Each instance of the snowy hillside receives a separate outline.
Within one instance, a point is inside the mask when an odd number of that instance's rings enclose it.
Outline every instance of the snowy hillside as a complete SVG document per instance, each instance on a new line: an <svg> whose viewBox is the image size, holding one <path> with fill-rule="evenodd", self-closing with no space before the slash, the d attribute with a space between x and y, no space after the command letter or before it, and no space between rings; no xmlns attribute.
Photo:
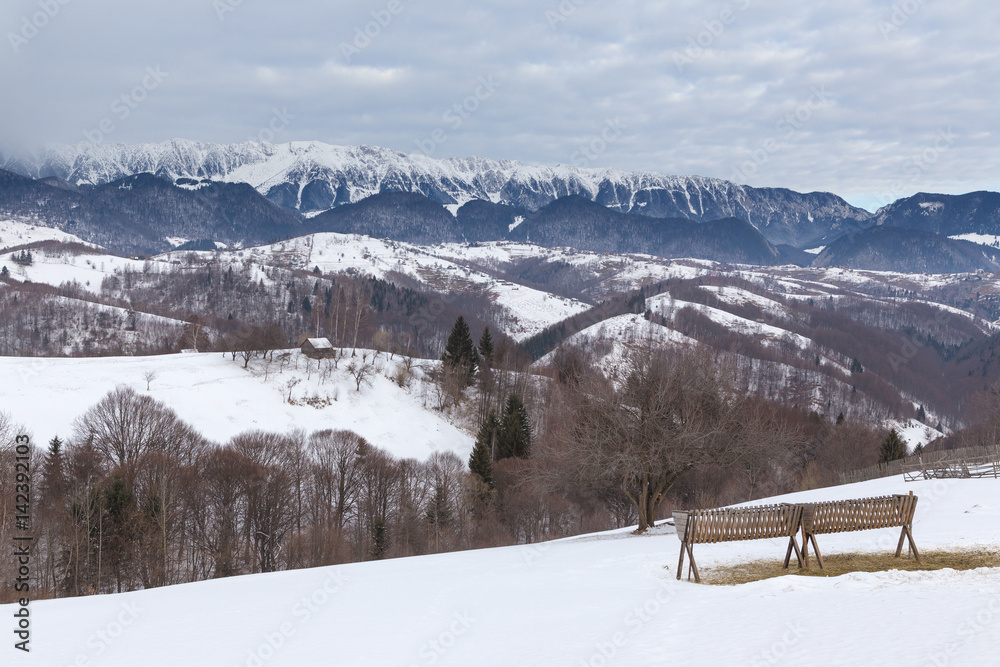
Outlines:
<svg viewBox="0 0 1000 667"><path fill-rule="evenodd" d="M6 653L4 665L100 665L104 667L219 666L274 667L422 665L754 665L995 665L1000 633L1000 567L961 571L853 573L833 578L788 576L735 586L715 587L674 580L679 542L669 526L642 538L620 531L539 544L224 579L126 594L32 602L32 654ZM991 479L907 483L894 478L791 495L760 502L832 500L911 492L919 496L913 533L920 549L1000 549L1000 484ZM783 540L697 545L696 554L704 577L717 566L757 559L779 561L785 550ZM825 555L852 552L888 554L895 546L898 528L820 537ZM0 613L9 619L14 607L7 604Z"/></svg>
<svg viewBox="0 0 1000 667"><path fill-rule="evenodd" d="M394 272L420 282L437 292L454 293L470 290L485 290L504 313L501 322L504 332L518 341L532 336L547 327L588 308L585 303L506 281L442 258L433 246L422 246L355 235L325 233L306 236L261 247L215 253L197 253L206 259L212 256L235 262L250 261L260 266L278 266L306 270L318 267L322 272L335 274L352 273L390 280ZM165 261L177 261L189 253L169 253L159 258Z"/></svg>
<svg viewBox="0 0 1000 667"><path fill-rule="evenodd" d="M371 386L362 385L360 392L346 370L351 358L341 361L337 370L326 360L320 373L316 361L309 361L294 350L287 362L281 363L277 352L273 365L256 358L245 371L242 360L218 353L88 359L25 359L0 357L0 406L33 434L36 442L46 442L56 435L66 440L72 433L72 422L117 385L127 385L164 403L209 439L221 443L243 431L257 429L273 431L340 429L354 430L377 446L399 457L411 457L423 460L436 451L454 451L464 458L471 450L473 438L432 408L433 396L419 366L436 362L416 361L415 378L409 387L401 388L389 377L402 361L398 356L392 361L381 354ZM147 392L146 373L155 374ZM372 352L358 351L358 361L364 352L371 362Z"/></svg>
<svg viewBox="0 0 1000 667"><path fill-rule="evenodd" d="M84 243L80 238L52 227L43 226L14 220L6 220L0 219L0 252L6 249L38 242L53 240L68 243Z"/></svg>

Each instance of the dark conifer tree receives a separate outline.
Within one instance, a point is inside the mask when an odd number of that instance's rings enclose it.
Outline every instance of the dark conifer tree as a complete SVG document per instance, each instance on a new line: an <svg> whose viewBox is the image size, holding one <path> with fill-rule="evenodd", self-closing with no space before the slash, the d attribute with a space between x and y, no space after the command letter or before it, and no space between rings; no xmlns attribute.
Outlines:
<svg viewBox="0 0 1000 667"><path fill-rule="evenodd" d="M517 395L512 393L508 398L497 434L496 460L511 457L525 458L529 455L531 443L531 426L527 411L522 401Z"/></svg>
<svg viewBox="0 0 1000 667"><path fill-rule="evenodd" d="M494 343L488 326L485 327L479 340L478 349L479 354L485 364L492 366L494 357Z"/></svg>
<svg viewBox="0 0 1000 667"><path fill-rule="evenodd" d="M907 450L905 444L900 438L895 429L892 429L880 446L879 463L884 464L896 460L904 458L907 454Z"/></svg>
<svg viewBox="0 0 1000 667"><path fill-rule="evenodd" d="M61 501L67 489L66 469L63 454L63 441L56 435L50 442L44 458L42 473L41 503L48 508Z"/></svg>
<svg viewBox="0 0 1000 667"><path fill-rule="evenodd" d="M479 363L479 355L471 337L469 328L463 316L459 316L448 339L442 359L451 370L463 369L467 383L471 384Z"/></svg>
<svg viewBox="0 0 1000 667"><path fill-rule="evenodd" d="M481 425L469 462L469 467L471 472L478 475L485 483L492 487L494 483L492 465L497 434L499 427L499 420L492 409Z"/></svg>

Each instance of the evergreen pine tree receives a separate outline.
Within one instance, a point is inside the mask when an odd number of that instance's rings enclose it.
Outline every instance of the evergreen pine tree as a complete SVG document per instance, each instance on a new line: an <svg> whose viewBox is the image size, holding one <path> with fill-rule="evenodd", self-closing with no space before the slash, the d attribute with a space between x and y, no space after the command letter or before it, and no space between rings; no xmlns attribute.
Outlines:
<svg viewBox="0 0 1000 667"><path fill-rule="evenodd" d="M531 439L531 426L527 411L522 401L517 395L512 393L508 398L497 434L496 459L515 457L523 458L527 457L530 451Z"/></svg>
<svg viewBox="0 0 1000 667"><path fill-rule="evenodd" d="M850 373L863 373L864 369L862 365L856 356L852 361L850 368Z"/></svg>
<svg viewBox="0 0 1000 667"><path fill-rule="evenodd" d="M843 412L840 412L836 420L836 424L839 425L843 424L845 420L845 416L844 416Z"/></svg>
<svg viewBox="0 0 1000 667"><path fill-rule="evenodd" d="M48 449L44 459L42 471L43 476L41 488L41 501L43 506L48 508L62 499L65 492L67 483L64 460L62 450L63 443L59 437L55 435L49 443Z"/></svg>
<svg viewBox="0 0 1000 667"><path fill-rule="evenodd" d="M5 278L9 277L9 271L6 265L4 265L0 271L0 278Z"/></svg>
<svg viewBox="0 0 1000 667"><path fill-rule="evenodd" d="M451 510L448 498L447 490L441 482L437 482L435 486L434 494L429 504L426 512L426 516L429 523L436 528L446 527L451 522Z"/></svg>
<svg viewBox="0 0 1000 667"><path fill-rule="evenodd" d="M466 376L466 384L471 384L479 363L479 355L471 337L469 328L463 316L459 316L448 339L442 359L448 367L454 370L462 369Z"/></svg>
<svg viewBox="0 0 1000 667"><path fill-rule="evenodd" d="M499 420L492 409L481 425L469 462L469 467L471 472L478 475L484 482L492 488L494 484L492 462L497 433L499 426Z"/></svg>
<svg viewBox="0 0 1000 667"><path fill-rule="evenodd" d="M377 560L382 559L388 550L389 542L388 530L385 521L381 520L376 520L372 527L372 535L371 554L373 559Z"/></svg>
<svg viewBox="0 0 1000 667"><path fill-rule="evenodd" d="M478 344L478 352L484 363L492 366L494 355L494 343L488 326L484 328Z"/></svg>
<svg viewBox="0 0 1000 667"><path fill-rule="evenodd" d="M896 430L892 429L880 446L879 461L880 465L896 460L904 458L907 454L907 450L905 444L900 438Z"/></svg>
<svg viewBox="0 0 1000 667"><path fill-rule="evenodd" d="M920 405L917 412L917 417L918 421L923 422L926 420L926 412L923 405Z"/></svg>

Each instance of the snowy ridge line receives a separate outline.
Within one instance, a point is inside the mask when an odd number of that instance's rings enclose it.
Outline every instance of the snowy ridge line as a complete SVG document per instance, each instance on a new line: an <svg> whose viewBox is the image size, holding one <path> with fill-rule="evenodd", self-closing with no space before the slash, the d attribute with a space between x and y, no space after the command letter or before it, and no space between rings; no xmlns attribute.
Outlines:
<svg viewBox="0 0 1000 667"><path fill-rule="evenodd" d="M76 184L98 185L146 172L176 182L179 178L249 184L274 203L305 214L328 210L382 193L399 192L418 193L441 205L456 207L474 200L517 206L533 212L565 196L581 196L617 212L698 220L745 219L774 243L807 243L870 218L871 214L829 193L799 193L788 190L756 188L714 178L671 175L611 168L589 168L570 165L536 166L513 161L472 157L440 159L370 146L338 146L317 142L212 144L175 140L157 144L76 146L49 146L32 155L0 157L0 167L33 178L55 177Z"/></svg>
<svg viewBox="0 0 1000 667"><path fill-rule="evenodd" d="M695 176L677 176L609 168L588 168L566 165L551 167L527 165L513 160L496 160L480 157L436 159L418 153L410 154L372 146L348 146L302 141L277 144L262 142L218 144L177 139L166 142L138 144L49 145L37 154L7 160L9 165L17 164L37 178L52 175L44 172L45 166L71 177L78 184L97 184L109 182L130 174L145 172L162 174L171 178L203 178L245 182L257 187L276 183L284 172L296 168L318 167L334 170L358 169L375 184L394 174L426 174L473 186L489 200L489 193L497 194L501 190L489 186L514 179L529 181L557 178L578 183L595 195L601 182L626 183L642 188L656 187L682 190L689 185L704 188L741 187L724 180ZM369 194L378 193L382 188L374 188Z"/></svg>

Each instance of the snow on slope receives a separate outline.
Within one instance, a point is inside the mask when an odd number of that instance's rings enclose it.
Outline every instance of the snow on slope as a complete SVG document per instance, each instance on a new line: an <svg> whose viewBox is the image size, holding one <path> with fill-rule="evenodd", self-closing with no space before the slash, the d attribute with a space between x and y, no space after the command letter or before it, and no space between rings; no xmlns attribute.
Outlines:
<svg viewBox="0 0 1000 667"><path fill-rule="evenodd" d="M91 293L100 294L103 278L120 273L127 268L141 273L146 262L109 255L83 255L57 250L53 252L45 250L33 251L33 264L29 266L14 265L9 267L12 277L17 280L58 286L68 282L75 282Z"/></svg>
<svg viewBox="0 0 1000 667"><path fill-rule="evenodd" d="M950 236L948 238L955 240L963 240L983 245L994 247L1000 247L1000 236L991 234L986 234L969 233Z"/></svg>
<svg viewBox="0 0 1000 667"><path fill-rule="evenodd" d="M697 345L697 341L669 328L648 322L641 315L627 314L610 318L599 323L586 328L569 337L562 345L584 345L602 341L609 345L606 351L596 362L606 373L619 366L626 356L629 349L642 345L651 338L655 345L688 346ZM543 366L552 362L556 351L552 351L536 362L536 366Z"/></svg>
<svg viewBox="0 0 1000 667"><path fill-rule="evenodd" d="M722 301L729 304L738 305L750 304L758 307L769 314L777 317L790 316L790 310L782 304L773 299L739 288L728 286L702 286L701 289L712 293Z"/></svg>
<svg viewBox="0 0 1000 667"><path fill-rule="evenodd" d="M718 271L718 265L700 260L655 257L650 255L602 253L578 250L573 248L543 247L527 244L499 241L472 245L462 244L445 244L425 249L432 255L457 261L490 262L501 264L524 259L542 258L549 262L562 262L587 270L596 278L602 279L599 287L590 288L588 292L595 295L636 289L650 283L675 278L685 279L708 275Z"/></svg>
<svg viewBox="0 0 1000 667"><path fill-rule="evenodd" d="M57 229L13 220L0 220L0 252L8 248L44 241L54 240L69 243L78 243L89 245L77 237Z"/></svg>
<svg viewBox="0 0 1000 667"><path fill-rule="evenodd" d="M356 235L321 233L284 241L269 245L220 254L224 258L249 258L260 265L271 264L308 270L318 266L321 271L333 273L357 273L384 279L391 273L399 273L420 281L435 290L446 293L472 289L486 289L497 304L507 311L509 317L501 318L505 333L517 341L525 340L549 326L590 308L586 303L494 278L486 273L463 266L434 254L435 248ZM198 253L206 257L213 253Z"/></svg>
<svg viewBox="0 0 1000 667"><path fill-rule="evenodd" d="M895 428L910 452L919 445L926 445L931 441L944 435L940 432L922 423L915 419L910 419L903 421L890 421L885 424L886 428Z"/></svg>
<svg viewBox="0 0 1000 667"><path fill-rule="evenodd" d="M675 581L679 542L669 527L641 537L618 531L546 543L223 579L134 593L32 602L32 654L6 651L4 665L99 665L103 667L258 667L474 665L604 666L861 665L996 665L1000 633L1000 570L858 573L829 578L789 576L726 588ZM768 499L760 503L846 499L912 491L919 496L913 534L921 549L1000 548L1000 483L987 479L905 483L898 477ZM696 546L699 565L707 576L714 566L761 558L780 563L786 541L760 540ZM898 528L820 537L825 555L853 551L887 553L895 548ZM0 616L11 618L13 606L0 606Z"/></svg>
<svg viewBox="0 0 1000 667"><path fill-rule="evenodd" d="M209 439L220 443L243 431L257 429L284 432L300 427L308 432L324 429L351 429L396 456L425 459L435 451L453 451L464 457L471 452L473 438L446 420L442 413L429 408L428 384L418 378L409 389L401 389L387 377L401 358L388 362L380 356L383 368L370 387L362 386L360 394L345 369L350 360L345 358L327 381L321 381L314 360L307 372L305 360L294 350L291 363L298 366L280 370L277 360L264 377L265 362L254 360L249 371L243 369L241 360L215 353L136 357L53 359L0 358L0 408L28 427L37 442L46 442L56 435L64 439L72 434L72 421L121 383L146 394L145 372L157 373L147 394L165 403ZM303 404L303 399L314 397L330 404L319 408ZM297 405L287 403L289 379L301 381L290 390Z"/></svg>
<svg viewBox="0 0 1000 667"><path fill-rule="evenodd" d="M157 173L173 179L182 177L244 182L265 193L278 184L297 183L301 188L316 179L341 179L349 175L352 186L348 200L353 202L407 184L413 186L432 184L435 191L449 195L459 206L474 198L499 202L510 191L525 189L554 198L564 195L566 186L595 198L603 182L639 188L663 188L689 195L688 191L708 193L721 199L733 193L746 198L745 188L719 179L561 165L552 167L526 165L514 161L479 158L457 159L435 159L418 153L410 154L372 146L337 146L314 141L277 144L256 141L225 145L179 140L151 144L108 144L84 146L50 146L39 155L21 157L8 166L31 176L54 175L79 184L98 184L140 172ZM701 211L688 204L695 215Z"/></svg>
<svg viewBox="0 0 1000 667"><path fill-rule="evenodd" d="M655 313L668 318L675 312L684 308L691 308L712 320L732 330L758 338L764 345L779 340L790 341L804 350L812 345L812 341L798 334L770 325L740 317L719 309L695 303L674 299L668 294L647 298L647 307Z"/></svg>

